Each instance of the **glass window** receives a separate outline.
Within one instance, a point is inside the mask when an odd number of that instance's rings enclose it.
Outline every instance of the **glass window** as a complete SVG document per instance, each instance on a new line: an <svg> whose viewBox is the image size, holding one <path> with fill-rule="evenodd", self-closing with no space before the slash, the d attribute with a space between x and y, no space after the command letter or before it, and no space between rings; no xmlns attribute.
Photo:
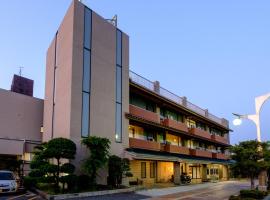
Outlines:
<svg viewBox="0 0 270 200"><path fill-rule="evenodd" d="M116 134L115 132L116 136L115 134L116 140L117 142L121 142L122 138L122 105L118 103L116 103Z"/></svg>
<svg viewBox="0 0 270 200"><path fill-rule="evenodd" d="M86 49L84 49L84 53L83 68L83 91L88 92L90 92L90 77L91 69L90 71L91 62L90 51Z"/></svg>
<svg viewBox="0 0 270 200"><path fill-rule="evenodd" d="M116 102L121 103L122 103L122 68L118 66L116 68Z"/></svg>
<svg viewBox="0 0 270 200"><path fill-rule="evenodd" d="M179 139L178 136L177 136L170 134L166 134L166 141L173 145L177 145L177 147L179 143Z"/></svg>
<svg viewBox="0 0 270 200"><path fill-rule="evenodd" d="M146 162L141 162L141 178L146 178Z"/></svg>
<svg viewBox="0 0 270 200"><path fill-rule="evenodd" d="M122 66L122 32L118 30L117 31L117 35L116 42L117 40L116 47L116 62L117 60L116 64Z"/></svg>
<svg viewBox="0 0 270 200"><path fill-rule="evenodd" d="M154 162L150 162L150 178L155 178L156 176L156 163Z"/></svg>
<svg viewBox="0 0 270 200"><path fill-rule="evenodd" d="M190 119L187 119L187 126L190 128L196 128L196 122Z"/></svg>
<svg viewBox="0 0 270 200"><path fill-rule="evenodd" d="M82 137L88 137L89 135L89 108L90 102L89 97L89 93L87 93L83 92L82 114Z"/></svg>
<svg viewBox="0 0 270 200"><path fill-rule="evenodd" d="M90 49L91 49L91 33L92 19L91 10L87 8L85 8L84 21L84 47Z"/></svg>

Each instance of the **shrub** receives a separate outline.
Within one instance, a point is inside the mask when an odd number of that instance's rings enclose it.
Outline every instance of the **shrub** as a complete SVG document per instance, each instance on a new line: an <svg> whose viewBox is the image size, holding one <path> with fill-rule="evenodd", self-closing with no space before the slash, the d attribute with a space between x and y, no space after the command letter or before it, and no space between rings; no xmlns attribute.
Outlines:
<svg viewBox="0 0 270 200"><path fill-rule="evenodd" d="M23 178L23 184L26 189L29 189L33 187L36 187L37 183L37 179L29 176L27 176Z"/></svg>
<svg viewBox="0 0 270 200"><path fill-rule="evenodd" d="M123 159L117 156L113 155L109 157L108 167L109 175L107 181L110 186L115 187L119 187L122 183L122 178L125 177L131 177L132 175L132 173L130 171L130 165L129 160L125 158Z"/></svg>
<svg viewBox="0 0 270 200"><path fill-rule="evenodd" d="M79 177L78 175L77 183L78 189L85 189L89 188L90 184L90 177L87 175L80 175Z"/></svg>
<svg viewBox="0 0 270 200"><path fill-rule="evenodd" d="M256 190L241 190L240 192L240 196L243 200L243 198L247 199L248 198L259 199L263 199L267 194L267 192Z"/></svg>

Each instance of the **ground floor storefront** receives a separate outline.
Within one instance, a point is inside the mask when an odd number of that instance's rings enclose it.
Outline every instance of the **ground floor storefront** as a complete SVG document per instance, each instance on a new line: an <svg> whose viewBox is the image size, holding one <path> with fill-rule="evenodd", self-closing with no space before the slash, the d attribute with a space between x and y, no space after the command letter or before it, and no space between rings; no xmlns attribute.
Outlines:
<svg viewBox="0 0 270 200"><path fill-rule="evenodd" d="M229 179L229 161L213 160L190 158L181 158L170 156L161 156L145 154L137 154L132 154L132 159L130 160L130 164L131 172L134 176L129 179L131 183L136 184L134 183L150 186L158 183L185 184L181 179L181 175L185 175L191 177L191 184L206 182L224 181Z"/></svg>

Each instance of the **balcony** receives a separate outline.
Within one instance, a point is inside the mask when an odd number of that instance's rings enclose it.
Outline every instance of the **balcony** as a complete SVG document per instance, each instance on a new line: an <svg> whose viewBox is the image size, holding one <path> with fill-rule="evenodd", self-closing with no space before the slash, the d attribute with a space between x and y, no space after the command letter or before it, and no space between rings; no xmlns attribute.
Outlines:
<svg viewBox="0 0 270 200"><path fill-rule="evenodd" d="M185 123L179 122L175 120L169 119L165 119L162 121L163 125L176 129L181 131L188 132L188 128Z"/></svg>
<svg viewBox="0 0 270 200"><path fill-rule="evenodd" d="M230 158L229 157L223 153L212 153L213 155L212 154L213 158L226 160Z"/></svg>
<svg viewBox="0 0 270 200"><path fill-rule="evenodd" d="M143 140L134 138L129 138L129 147L132 148L144 149L149 150L156 151L160 151L160 143L152 141Z"/></svg>
<svg viewBox="0 0 270 200"><path fill-rule="evenodd" d="M228 140L224 137L217 135L212 135L212 140L214 140L214 141L226 144L228 144Z"/></svg>
<svg viewBox="0 0 270 200"><path fill-rule="evenodd" d="M202 130L198 128L189 128L189 133L194 135L209 139L211 139L211 137L210 133L204 130Z"/></svg>
<svg viewBox="0 0 270 200"><path fill-rule="evenodd" d="M166 144L165 147L165 149L164 149L166 152L173 153L188 155L190 155L189 148L181 146L171 145L170 144Z"/></svg>
<svg viewBox="0 0 270 200"><path fill-rule="evenodd" d="M157 123L160 123L160 116L158 114L144 109L133 105L129 105L129 110L130 114L131 114L144 119L150 121Z"/></svg>
<svg viewBox="0 0 270 200"><path fill-rule="evenodd" d="M204 150L194 149L190 149L190 155L194 156L203 157L212 158L212 152L211 152Z"/></svg>

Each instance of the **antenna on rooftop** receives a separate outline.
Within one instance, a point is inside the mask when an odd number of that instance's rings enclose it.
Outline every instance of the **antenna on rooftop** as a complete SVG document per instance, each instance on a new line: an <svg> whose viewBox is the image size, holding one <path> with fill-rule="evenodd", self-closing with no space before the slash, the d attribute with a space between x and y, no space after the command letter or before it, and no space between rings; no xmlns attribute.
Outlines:
<svg viewBox="0 0 270 200"><path fill-rule="evenodd" d="M107 21L116 27L117 27L117 15L113 15L115 16L111 19L106 19Z"/></svg>
<svg viewBox="0 0 270 200"><path fill-rule="evenodd" d="M22 76L22 69L25 67L19 67L19 76Z"/></svg>

